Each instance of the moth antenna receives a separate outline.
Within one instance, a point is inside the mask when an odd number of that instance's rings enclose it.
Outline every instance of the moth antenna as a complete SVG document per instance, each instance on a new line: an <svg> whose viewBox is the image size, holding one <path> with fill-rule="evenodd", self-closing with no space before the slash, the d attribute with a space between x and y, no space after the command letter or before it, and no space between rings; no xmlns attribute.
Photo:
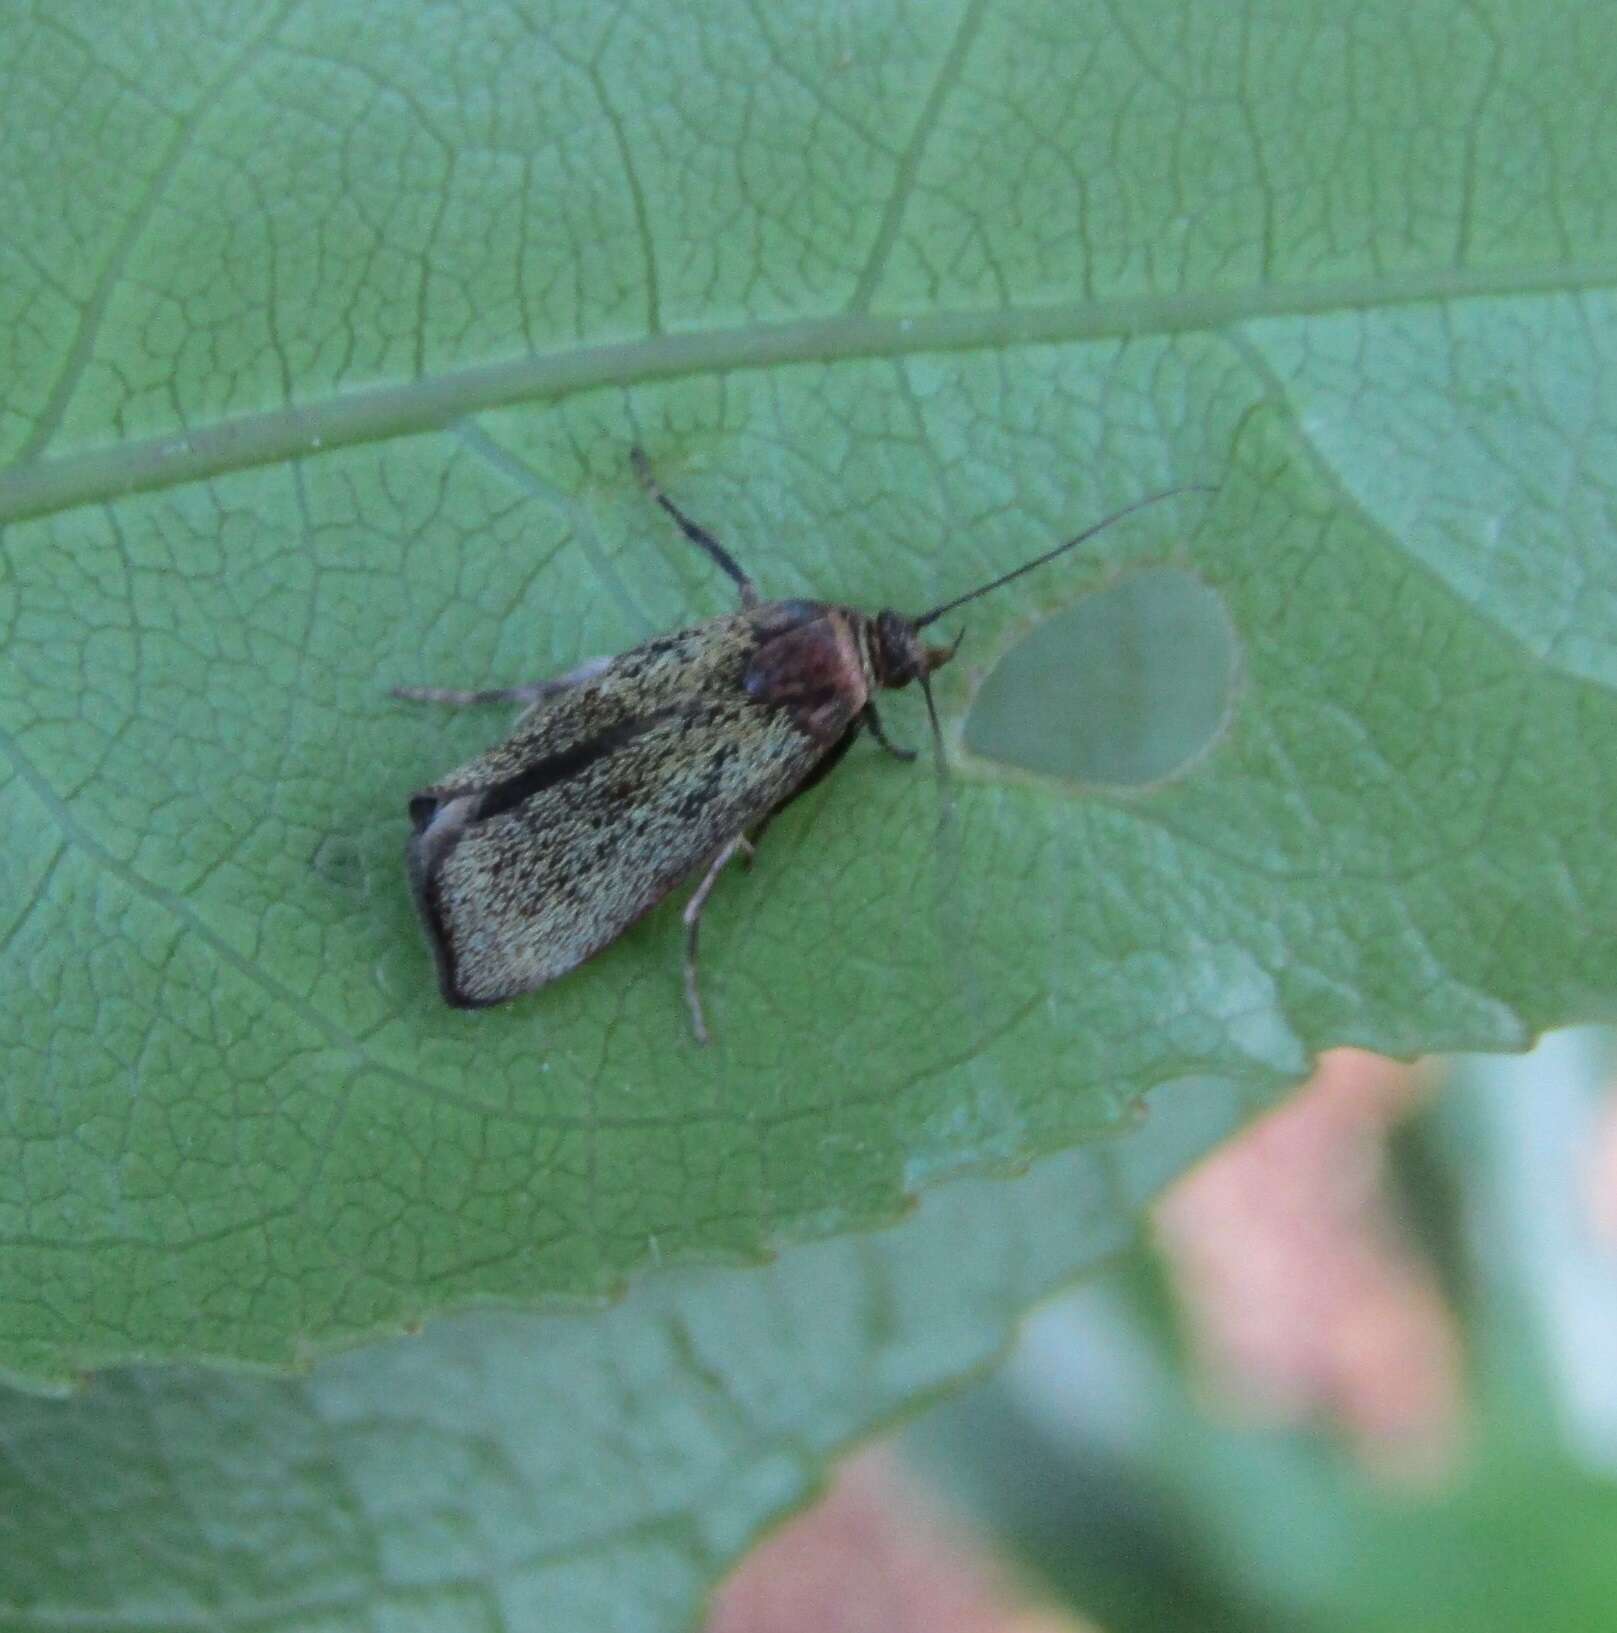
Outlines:
<svg viewBox="0 0 1617 1633"><path fill-rule="evenodd" d="M918 677L926 704L931 730L940 803L940 828L948 825L953 816L953 790L939 715L935 703L929 676L924 674Z"/></svg>
<svg viewBox="0 0 1617 1633"><path fill-rule="evenodd" d="M990 592L1045 564L1086 541L1135 512L1170 498L1193 492L1216 492L1210 484L1186 484L1143 497L1115 511L1057 546L993 580L931 609L913 620L913 627L919 630L949 611Z"/></svg>
<svg viewBox="0 0 1617 1633"><path fill-rule="evenodd" d="M982 1003L970 952L972 940L963 917L964 902L957 888L961 874L961 839L954 781L949 772L939 717L928 676L920 676L920 683L926 702L933 738L939 802L936 827L937 889L934 905L943 945L953 950L961 1000L975 1024L981 1021Z"/></svg>

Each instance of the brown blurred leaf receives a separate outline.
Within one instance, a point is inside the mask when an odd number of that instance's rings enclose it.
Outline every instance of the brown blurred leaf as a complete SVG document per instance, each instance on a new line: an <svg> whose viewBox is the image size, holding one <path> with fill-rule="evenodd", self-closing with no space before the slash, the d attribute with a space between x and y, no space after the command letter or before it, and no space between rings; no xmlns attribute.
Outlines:
<svg viewBox="0 0 1617 1633"><path fill-rule="evenodd" d="M883 1447L847 1460L824 1497L753 1552L715 1595L706 1633L1083 1633L1083 1625L1057 1610L1029 1605L1027 1592L978 1538L939 1511L932 1499Z"/></svg>
<svg viewBox="0 0 1617 1633"><path fill-rule="evenodd" d="M1323 1056L1316 1077L1302 1092L1210 1158L1169 1191L1155 1212L1156 1235L1182 1300L1193 1346L1214 1396L1262 1420L1291 1423L1318 1417L1341 1431L1367 1466L1390 1479L1426 1482L1445 1470L1458 1446L1461 1404L1459 1339L1432 1274L1395 1224L1385 1173L1385 1138L1423 1092L1416 1070L1361 1051L1340 1049Z"/></svg>

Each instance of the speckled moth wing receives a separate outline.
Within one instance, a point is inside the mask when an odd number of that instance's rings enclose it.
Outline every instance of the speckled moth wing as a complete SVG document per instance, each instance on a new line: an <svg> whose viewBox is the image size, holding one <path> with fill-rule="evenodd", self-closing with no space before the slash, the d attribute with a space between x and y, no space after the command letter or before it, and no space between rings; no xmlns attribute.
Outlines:
<svg viewBox="0 0 1617 1633"><path fill-rule="evenodd" d="M585 681L527 711L510 737L420 792L411 806L418 827L410 848L410 879L436 954L445 999L466 1008L496 1003L563 975L610 942L726 842L768 816L812 775L828 747L802 733L784 709L761 707L748 696L742 680L774 604L660 637L622 655Z"/></svg>

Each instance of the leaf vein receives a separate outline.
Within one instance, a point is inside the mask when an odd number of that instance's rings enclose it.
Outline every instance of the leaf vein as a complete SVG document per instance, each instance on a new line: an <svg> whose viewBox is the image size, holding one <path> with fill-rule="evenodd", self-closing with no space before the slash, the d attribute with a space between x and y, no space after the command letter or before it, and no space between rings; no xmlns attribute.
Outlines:
<svg viewBox="0 0 1617 1633"><path fill-rule="evenodd" d="M949 95L960 80L964 65L987 11L986 0L968 0L905 148L899 156L893 184L868 257L860 273L847 308L852 313L868 312L877 286L888 265L901 223L915 190L916 180L925 152Z"/></svg>
<svg viewBox="0 0 1617 1633"><path fill-rule="evenodd" d="M58 431L71 399L88 365L111 295L206 118L231 85L245 73L259 57L301 0L285 0L257 35L251 36L200 94L189 113L177 119L175 132L111 247L89 295L81 304L81 317L59 373L46 398L33 430L19 451L20 464L37 459Z"/></svg>
<svg viewBox="0 0 1617 1633"><path fill-rule="evenodd" d="M1478 298L1558 294L1617 287L1617 259L1472 268L1441 268L1289 287L1261 286L1191 295L1152 296L874 316L851 313L772 324L752 324L580 347L468 366L429 378L338 393L312 404L238 415L197 430L155 436L12 466L0 476L0 525L132 493L162 489L314 453L443 429L482 410L704 374L724 374L791 365L1105 340L1131 336L1220 331L1255 320Z"/></svg>

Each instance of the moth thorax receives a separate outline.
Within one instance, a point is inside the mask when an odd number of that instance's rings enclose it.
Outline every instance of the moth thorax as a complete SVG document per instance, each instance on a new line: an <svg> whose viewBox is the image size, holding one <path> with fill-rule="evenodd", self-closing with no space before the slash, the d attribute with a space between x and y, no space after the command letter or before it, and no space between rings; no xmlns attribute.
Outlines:
<svg viewBox="0 0 1617 1633"><path fill-rule="evenodd" d="M955 646L942 647L929 645L920 638L913 620L888 608L880 612L874 621L870 656L876 680L884 687L900 688L915 680L924 678L954 656Z"/></svg>

